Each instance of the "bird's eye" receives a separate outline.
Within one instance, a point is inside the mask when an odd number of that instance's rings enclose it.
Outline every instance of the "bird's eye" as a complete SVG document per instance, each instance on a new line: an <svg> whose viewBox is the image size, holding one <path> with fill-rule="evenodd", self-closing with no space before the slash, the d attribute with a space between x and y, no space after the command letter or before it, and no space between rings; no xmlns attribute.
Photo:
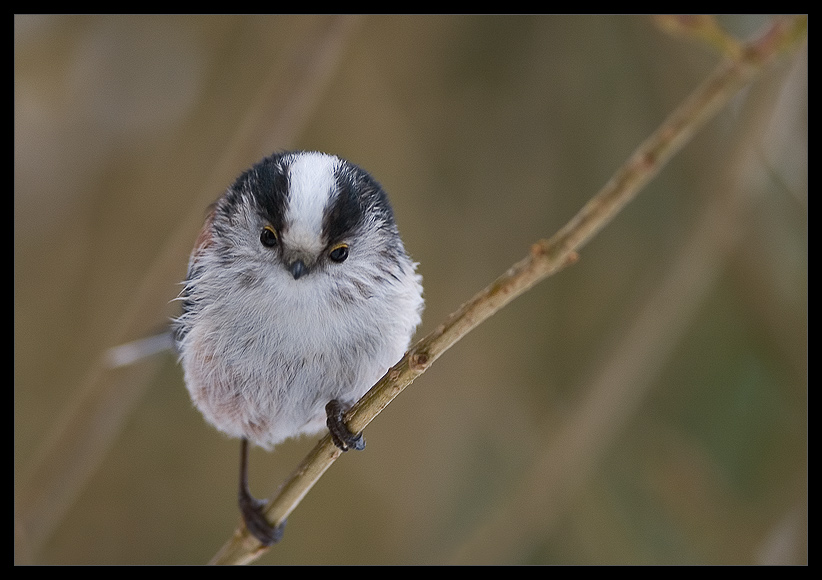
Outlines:
<svg viewBox="0 0 822 580"><path fill-rule="evenodd" d="M342 243L333 247L329 253L329 258L333 261L339 263L345 261L348 256L349 252L349 248L347 244Z"/></svg>
<svg viewBox="0 0 822 580"><path fill-rule="evenodd" d="M263 229L260 235L260 241L263 246L271 248L277 245L278 241L278 236L276 230L272 227L267 225Z"/></svg>

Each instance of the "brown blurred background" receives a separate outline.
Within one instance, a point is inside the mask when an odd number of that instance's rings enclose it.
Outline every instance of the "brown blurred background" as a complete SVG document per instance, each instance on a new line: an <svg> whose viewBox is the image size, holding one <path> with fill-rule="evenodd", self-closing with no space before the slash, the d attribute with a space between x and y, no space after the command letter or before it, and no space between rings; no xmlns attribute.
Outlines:
<svg viewBox="0 0 822 580"><path fill-rule="evenodd" d="M318 149L346 157L371 171L389 192L407 248L420 265L428 301L419 337L568 220L720 60L705 46L666 35L648 17L286 17L16 16L15 20L14 377L15 562L21 564L201 564L212 558L237 525L236 482L239 444L212 430L190 405L174 355L165 353L118 371L104 367L106 349L160 330L177 308L173 300L205 208L244 168L275 149ZM583 249L578 263L533 289L457 344L367 428L367 451L343 455L292 514L283 541L258 561L267 564L739 564L807 562L807 225L807 48L776 65L709 124L616 219ZM315 442L304 438L252 456L251 485L256 496L270 496ZM740 38L755 34L767 23L763 17L732 17L720 22Z"/></svg>

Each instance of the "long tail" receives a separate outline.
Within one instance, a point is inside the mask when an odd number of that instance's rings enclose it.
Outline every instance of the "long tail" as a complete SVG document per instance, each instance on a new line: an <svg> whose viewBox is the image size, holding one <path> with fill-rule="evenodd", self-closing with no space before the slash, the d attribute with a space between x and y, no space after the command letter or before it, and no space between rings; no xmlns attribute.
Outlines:
<svg viewBox="0 0 822 580"><path fill-rule="evenodd" d="M159 334L140 339L110 348L106 353L106 359L107 363L110 368L116 368L126 366L148 357L169 349L175 349L175 344L173 334L170 330Z"/></svg>

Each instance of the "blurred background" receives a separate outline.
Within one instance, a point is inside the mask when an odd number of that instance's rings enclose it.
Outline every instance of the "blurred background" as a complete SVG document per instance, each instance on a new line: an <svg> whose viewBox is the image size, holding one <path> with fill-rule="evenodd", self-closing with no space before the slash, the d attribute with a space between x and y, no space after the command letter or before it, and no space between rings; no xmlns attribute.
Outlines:
<svg viewBox="0 0 822 580"><path fill-rule="evenodd" d="M658 125L715 67L720 57L704 45L665 34L649 17L16 16L14 20L14 406L15 562L19 564L199 564L209 562L240 522L235 497L239 444L210 428L191 405L174 355L167 351L121 370L106 367L107 348L158 332L177 311L175 296L206 207L248 166L276 149L318 149L345 157L369 170L388 190L407 249L420 264L427 302L420 337L573 216ZM795 564L807 563L808 170L807 45L736 97L580 254L581 260L519 298L448 351L366 429L367 451L341 456L291 516L282 542L257 561L261 564ZM306 437L251 456L251 488L258 497L270 496L317 441ZM742 39L767 25L765 17L731 17L720 23Z"/></svg>

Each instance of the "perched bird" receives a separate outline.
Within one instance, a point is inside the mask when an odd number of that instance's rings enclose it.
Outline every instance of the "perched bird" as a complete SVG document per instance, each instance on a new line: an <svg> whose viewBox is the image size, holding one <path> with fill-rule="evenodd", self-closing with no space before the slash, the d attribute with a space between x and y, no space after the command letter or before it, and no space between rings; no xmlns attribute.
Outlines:
<svg viewBox="0 0 822 580"><path fill-rule="evenodd" d="M342 449L365 447L361 435L349 433L341 415L402 357L420 320L423 304L421 279L400 238L390 203L382 187L365 170L341 158L317 152L298 151L272 154L244 172L213 206L194 246L181 296L182 313L174 322L174 337L191 399L209 423L227 435L241 439L239 505L248 530L267 546L279 540L283 526L273 527L262 514L263 502L249 494L246 463L249 443L268 449L288 438L329 429L336 445Z"/></svg>

